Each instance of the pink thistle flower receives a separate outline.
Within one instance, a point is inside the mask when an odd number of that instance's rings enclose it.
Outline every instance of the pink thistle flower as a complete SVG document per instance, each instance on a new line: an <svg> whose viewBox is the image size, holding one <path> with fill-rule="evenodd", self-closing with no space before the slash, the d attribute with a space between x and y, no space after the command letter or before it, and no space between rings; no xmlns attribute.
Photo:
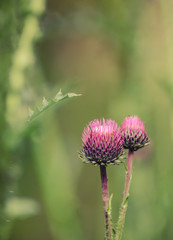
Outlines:
<svg viewBox="0 0 173 240"><path fill-rule="evenodd" d="M84 161L100 165L105 165L105 166L110 163L114 164L119 162L118 159L123 153L123 139L121 135L120 130L116 122L110 119L108 120L102 119L104 120L95 120L90 122L84 130L82 136L82 149L80 152L80 156Z"/></svg>
<svg viewBox="0 0 173 240"><path fill-rule="evenodd" d="M147 135L147 131L145 130L145 126L143 122L136 116L129 116L131 117L126 117L121 125L121 133L124 139L124 148L131 149L129 150L135 151L149 144L150 142L150 140L148 136Z"/></svg>

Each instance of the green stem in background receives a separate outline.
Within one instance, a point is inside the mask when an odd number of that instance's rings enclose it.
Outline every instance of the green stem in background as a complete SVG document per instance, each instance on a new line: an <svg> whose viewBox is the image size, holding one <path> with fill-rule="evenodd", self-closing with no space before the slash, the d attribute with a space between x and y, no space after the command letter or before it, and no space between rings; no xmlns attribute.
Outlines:
<svg viewBox="0 0 173 240"><path fill-rule="evenodd" d="M119 217L116 230L116 235L115 240L120 240L122 236L123 227L124 227L126 213L128 205L129 192L130 186L132 175L132 168L133 158L134 152L130 150L129 151L127 165L126 175L125 176L125 180L123 196L123 200L121 205Z"/></svg>
<svg viewBox="0 0 173 240"><path fill-rule="evenodd" d="M109 198L109 194L107 181L106 166L102 165L100 165L101 184L102 186L102 197L103 203L104 215L105 231L105 240L112 240L112 232L111 215L111 211L109 211L109 205L110 207Z"/></svg>
<svg viewBox="0 0 173 240"><path fill-rule="evenodd" d="M34 44L39 39L41 35L40 24L40 16L44 13L46 5L46 0L30 0L26 2L28 7L27 10L28 13L24 21L23 25L23 29L19 39L18 46L14 52L10 70L9 73L9 83L8 85L10 90L7 96L6 107L6 118L11 128L13 128L18 134L22 133L28 114L27 107L26 109L25 101L23 101L23 96L26 95L26 84L28 79L28 82L30 78L27 79L28 75L27 76L28 71L32 72L31 68L35 67L35 60L36 62Z"/></svg>

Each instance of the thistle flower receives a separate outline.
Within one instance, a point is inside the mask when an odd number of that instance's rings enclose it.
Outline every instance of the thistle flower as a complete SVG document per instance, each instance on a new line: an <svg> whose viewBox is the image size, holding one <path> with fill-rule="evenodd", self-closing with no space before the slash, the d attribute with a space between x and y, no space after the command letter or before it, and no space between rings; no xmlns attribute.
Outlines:
<svg viewBox="0 0 173 240"><path fill-rule="evenodd" d="M82 137L82 149L80 152L80 157L85 161L92 163L96 165L100 165L101 184L102 190L102 195L104 215L105 229L105 240L112 240L112 233L111 210L108 211L109 206L110 202L109 198L108 183L107 179L106 166L110 163L114 164L119 162L118 159L123 153L123 138L118 127L117 123L111 119L107 120L104 119L100 121L96 119L96 120L90 122L86 127L83 132Z"/></svg>
<svg viewBox="0 0 173 240"><path fill-rule="evenodd" d="M82 149L80 152L80 156L83 160L94 164L103 165L107 166L107 164L112 163L114 164L119 162L118 159L122 154L123 152L123 139L120 133L120 129L118 127L117 123L111 119L107 120L104 119L100 121L96 119L96 120L90 122L83 132L82 137L83 144L82 145Z"/></svg>
<svg viewBox="0 0 173 240"><path fill-rule="evenodd" d="M131 151L135 151L149 144L150 142L150 140L148 136L147 135L147 131L145 130L145 126L143 122L136 116L129 116L131 117L126 117L121 125L121 133L124 139L124 148L130 149Z"/></svg>

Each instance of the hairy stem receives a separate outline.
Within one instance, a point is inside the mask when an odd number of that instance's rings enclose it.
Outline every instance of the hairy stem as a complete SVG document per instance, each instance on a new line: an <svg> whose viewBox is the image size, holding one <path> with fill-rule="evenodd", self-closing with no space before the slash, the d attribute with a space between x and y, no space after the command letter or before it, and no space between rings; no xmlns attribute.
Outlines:
<svg viewBox="0 0 173 240"><path fill-rule="evenodd" d="M123 200L121 205L119 217L116 230L116 235L115 240L120 240L122 236L123 228L124 226L126 213L128 205L129 192L130 186L132 175L132 168L133 158L134 152L130 150L129 151L127 165L126 175L125 176L125 180L123 196Z"/></svg>
<svg viewBox="0 0 173 240"><path fill-rule="evenodd" d="M104 215L105 231L105 240L112 240L112 232L111 215L111 211L108 210L109 206L109 194L107 180L106 167L103 165L101 165L100 168L101 179L102 191L102 197L103 203Z"/></svg>

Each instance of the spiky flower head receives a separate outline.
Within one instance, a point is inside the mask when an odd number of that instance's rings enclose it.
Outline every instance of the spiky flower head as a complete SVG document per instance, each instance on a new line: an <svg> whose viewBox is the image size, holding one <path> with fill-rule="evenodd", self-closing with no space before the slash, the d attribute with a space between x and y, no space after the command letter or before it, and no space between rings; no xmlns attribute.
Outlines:
<svg viewBox="0 0 173 240"><path fill-rule="evenodd" d="M97 118L96 120L91 121L86 127L83 132L82 137L82 149L80 152L80 156L85 162L89 162L94 164L97 165L107 165L110 163L114 164L119 162L118 159L122 154L123 152L123 139L121 135L120 130L116 122L110 119L108 120L104 120L106 119L100 120L100 122Z"/></svg>
<svg viewBox="0 0 173 240"><path fill-rule="evenodd" d="M145 126L143 122L136 116L129 116L131 117L126 117L121 125L121 133L124 139L124 148L129 149L133 151L135 151L149 144L150 142L150 140L148 136L147 135L147 131L145 130Z"/></svg>

